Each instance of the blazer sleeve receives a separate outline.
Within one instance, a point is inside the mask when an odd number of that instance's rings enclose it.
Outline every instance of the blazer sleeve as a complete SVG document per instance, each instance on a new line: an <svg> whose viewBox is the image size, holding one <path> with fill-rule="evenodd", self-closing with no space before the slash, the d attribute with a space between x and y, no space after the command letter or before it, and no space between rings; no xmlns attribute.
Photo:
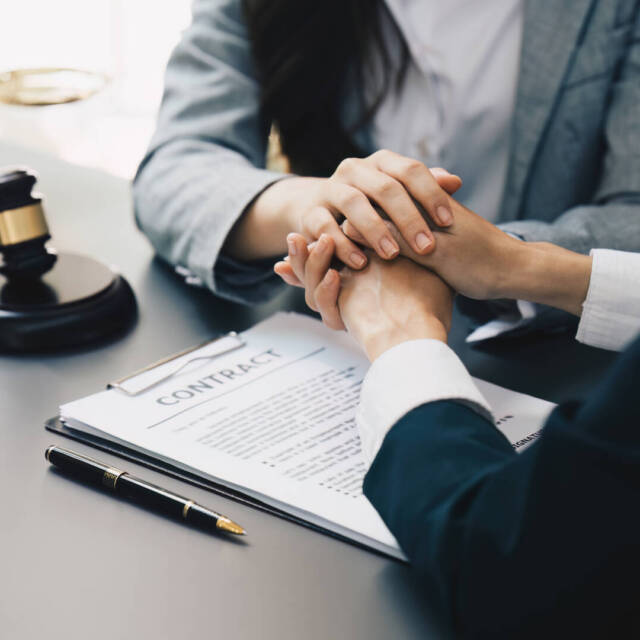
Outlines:
<svg viewBox="0 0 640 640"><path fill-rule="evenodd" d="M505 230L516 234L528 241L543 241L550 242L586 255L592 248L599 247L628 251L640 251L640 234L636 231L640 225L640 107L640 12L637 8L628 50L617 81L612 92L604 126L605 154L601 177L593 202L570 209L553 221L524 220L507 222L499 226Z"/></svg>
<svg viewBox="0 0 640 640"><path fill-rule="evenodd" d="M137 223L148 237L159 255L189 276L194 276L216 293L235 300L251 302L267 299L279 286L279 278L274 276L270 264L239 264L220 256L222 246L229 232L246 207L258 194L282 175L264 169L268 132L260 117L258 84L256 80L240 0L194 0L192 22L172 54L166 70L164 95L158 118L157 128L134 181L134 198Z"/></svg>
<svg viewBox="0 0 640 640"><path fill-rule="evenodd" d="M640 491L640 408L636 400L640 386L640 339L618 359L613 370L584 405L574 403L561 406L552 413L538 441L518 455L492 424L474 411L449 400L423 405L406 415L390 430L365 480L364 491L400 543L425 586L426 604L442 613L460 637L543 637L544 631L570 629L573 637L595 637L597 629L611 635L613 629L640 628L636 584L640 560L640 519L636 513Z"/></svg>

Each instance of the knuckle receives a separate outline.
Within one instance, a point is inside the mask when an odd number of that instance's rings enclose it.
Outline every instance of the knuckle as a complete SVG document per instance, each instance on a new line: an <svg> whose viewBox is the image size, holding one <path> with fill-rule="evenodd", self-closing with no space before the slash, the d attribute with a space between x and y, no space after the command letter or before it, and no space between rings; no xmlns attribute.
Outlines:
<svg viewBox="0 0 640 640"><path fill-rule="evenodd" d="M319 220L316 228L318 237L323 234L329 234L334 231L337 224L334 219L332 217Z"/></svg>
<svg viewBox="0 0 640 640"><path fill-rule="evenodd" d="M345 189L341 194L339 200L340 207L344 210L356 209L366 203L366 197L362 193L355 189Z"/></svg>
<svg viewBox="0 0 640 640"><path fill-rule="evenodd" d="M383 177L379 182L376 189L375 195L380 198L385 199L396 197L400 196L400 188L397 182L391 178Z"/></svg>
<svg viewBox="0 0 640 640"><path fill-rule="evenodd" d="M405 164L403 168L403 174L410 178L419 176L423 175L425 171L428 171L425 165L419 161L414 159L409 159Z"/></svg>
<svg viewBox="0 0 640 640"><path fill-rule="evenodd" d="M373 159L378 159L383 160L383 159L391 157L394 153L388 149L384 148L380 149L373 153L370 157Z"/></svg>
<svg viewBox="0 0 640 640"><path fill-rule="evenodd" d="M347 157L340 162L337 168L335 173L339 175L347 175L351 173L355 169L359 162L358 158L351 157Z"/></svg>

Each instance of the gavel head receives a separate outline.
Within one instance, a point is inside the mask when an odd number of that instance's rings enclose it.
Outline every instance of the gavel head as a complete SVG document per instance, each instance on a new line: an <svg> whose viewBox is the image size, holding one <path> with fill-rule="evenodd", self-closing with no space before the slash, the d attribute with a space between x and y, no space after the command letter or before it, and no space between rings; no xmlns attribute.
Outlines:
<svg viewBox="0 0 640 640"><path fill-rule="evenodd" d="M56 253L44 247L50 236L39 194L32 192L36 182L36 176L27 170L13 168L0 171L0 251L3 259L0 265L0 273L12 282L35 280L52 268L57 258Z"/></svg>

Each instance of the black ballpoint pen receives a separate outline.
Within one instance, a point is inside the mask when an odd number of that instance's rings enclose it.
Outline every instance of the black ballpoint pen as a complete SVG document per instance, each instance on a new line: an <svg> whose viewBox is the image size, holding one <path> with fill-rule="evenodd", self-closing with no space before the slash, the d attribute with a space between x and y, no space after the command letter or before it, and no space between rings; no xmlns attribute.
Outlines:
<svg viewBox="0 0 640 640"><path fill-rule="evenodd" d="M243 528L226 517L217 513L190 500L135 477L123 471L61 447L53 445L46 449L45 456L48 461L62 471L88 483L101 485L131 501L193 524L201 528L241 535L246 533Z"/></svg>

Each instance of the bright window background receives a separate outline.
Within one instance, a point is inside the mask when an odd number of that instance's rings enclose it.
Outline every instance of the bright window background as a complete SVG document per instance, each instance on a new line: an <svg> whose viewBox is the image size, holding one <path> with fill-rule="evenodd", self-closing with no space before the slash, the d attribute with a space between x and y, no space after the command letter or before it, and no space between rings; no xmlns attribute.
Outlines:
<svg viewBox="0 0 640 640"><path fill-rule="evenodd" d="M190 19L190 0L19 0L3 13L0 23L0 71L18 68L61 66L107 72L113 79L107 88L92 98L69 104L43 107L23 107L0 104L0 141L40 149L72 162L103 169L124 177L132 177L153 131L156 113L161 97L164 71L168 57Z"/></svg>

